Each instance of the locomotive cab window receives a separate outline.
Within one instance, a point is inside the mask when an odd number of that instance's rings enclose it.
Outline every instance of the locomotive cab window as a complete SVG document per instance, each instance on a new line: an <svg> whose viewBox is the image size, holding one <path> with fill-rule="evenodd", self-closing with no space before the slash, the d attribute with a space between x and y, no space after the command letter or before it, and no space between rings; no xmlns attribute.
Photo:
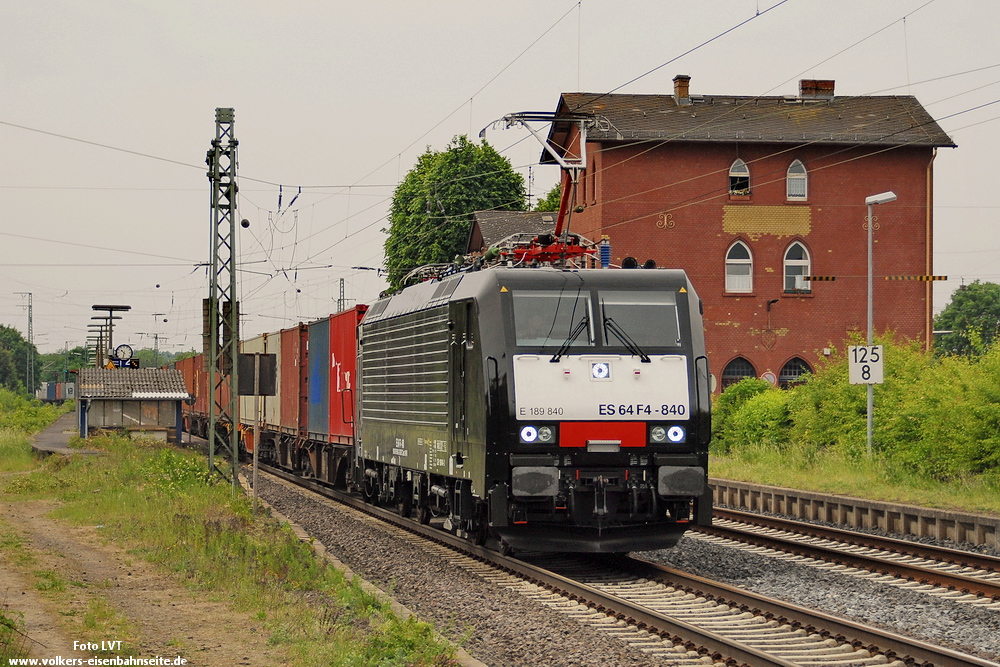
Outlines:
<svg viewBox="0 0 1000 667"><path fill-rule="evenodd" d="M572 347L593 346L594 338L589 293L539 290L537 291L513 291L514 321L517 346L561 347L568 342Z"/></svg>
<svg viewBox="0 0 1000 667"><path fill-rule="evenodd" d="M675 292L600 291L599 295L601 312L600 317L605 345L615 347L625 344L621 339L623 334L641 347L681 346L679 318Z"/></svg>

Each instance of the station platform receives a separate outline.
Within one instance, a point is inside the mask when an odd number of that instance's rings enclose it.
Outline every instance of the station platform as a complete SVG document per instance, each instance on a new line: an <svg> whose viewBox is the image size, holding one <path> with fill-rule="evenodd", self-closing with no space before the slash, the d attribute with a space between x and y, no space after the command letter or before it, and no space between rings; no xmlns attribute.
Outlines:
<svg viewBox="0 0 1000 667"><path fill-rule="evenodd" d="M103 454L97 450L69 447L69 439L79 433L75 412L70 412L59 417L47 428L33 437L32 450L44 455L54 454L69 455L82 454L86 455Z"/></svg>

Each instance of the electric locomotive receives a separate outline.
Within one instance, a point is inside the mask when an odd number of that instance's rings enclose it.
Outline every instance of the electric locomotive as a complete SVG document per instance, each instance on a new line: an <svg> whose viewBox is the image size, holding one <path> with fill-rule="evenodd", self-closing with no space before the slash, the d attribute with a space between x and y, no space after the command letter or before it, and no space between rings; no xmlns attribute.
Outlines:
<svg viewBox="0 0 1000 667"><path fill-rule="evenodd" d="M443 516L445 527L482 543L494 539L502 550L617 552L672 547L689 526L711 523L712 501L706 478L710 429L710 388L700 301L686 275L680 270L520 268L498 266L456 273L409 287L370 306L358 328L354 483L371 502L396 506L403 515L415 511L422 522Z"/></svg>

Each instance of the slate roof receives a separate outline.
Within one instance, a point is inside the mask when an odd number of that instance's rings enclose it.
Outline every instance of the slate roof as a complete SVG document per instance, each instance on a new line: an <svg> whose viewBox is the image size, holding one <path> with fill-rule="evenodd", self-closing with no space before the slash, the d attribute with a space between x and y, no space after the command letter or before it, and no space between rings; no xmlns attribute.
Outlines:
<svg viewBox="0 0 1000 667"><path fill-rule="evenodd" d="M181 371L174 369L147 368L141 369L107 369L85 368L79 370L77 376L77 398L101 398L122 399L181 400L189 396Z"/></svg>
<svg viewBox="0 0 1000 667"><path fill-rule="evenodd" d="M673 95L642 95L586 93L565 93L560 98L557 114L586 113L599 115L599 125L587 131L591 140L618 141L657 139L687 142L710 142L854 144L897 146L955 147L956 145L913 96L835 96L828 99L791 96L752 96L690 95L690 104L679 104ZM556 145L562 145L571 124L557 121L551 126L549 138ZM554 162L550 156L543 154L543 162Z"/></svg>
<svg viewBox="0 0 1000 667"><path fill-rule="evenodd" d="M534 234L551 233L555 228L557 217L557 212L490 211L476 211L474 215L474 224L478 224L483 240L484 247L488 248L500 241L516 233L527 233Z"/></svg>

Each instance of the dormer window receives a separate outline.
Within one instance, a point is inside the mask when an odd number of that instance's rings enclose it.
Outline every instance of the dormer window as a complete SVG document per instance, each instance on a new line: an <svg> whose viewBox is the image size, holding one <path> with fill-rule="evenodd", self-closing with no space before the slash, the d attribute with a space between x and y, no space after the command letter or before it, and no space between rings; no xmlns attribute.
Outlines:
<svg viewBox="0 0 1000 667"><path fill-rule="evenodd" d="M741 159L736 159L729 171L729 194L737 196L750 194L750 173L747 164Z"/></svg>
<svg viewBox="0 0 1000 667"><path fill-rule="evenodd" d="M792 162L787 171L786 176L786 194L787 200L793 201L807 199L808 189L808 177L806 169L802 162L796 159Z"/></svg>

